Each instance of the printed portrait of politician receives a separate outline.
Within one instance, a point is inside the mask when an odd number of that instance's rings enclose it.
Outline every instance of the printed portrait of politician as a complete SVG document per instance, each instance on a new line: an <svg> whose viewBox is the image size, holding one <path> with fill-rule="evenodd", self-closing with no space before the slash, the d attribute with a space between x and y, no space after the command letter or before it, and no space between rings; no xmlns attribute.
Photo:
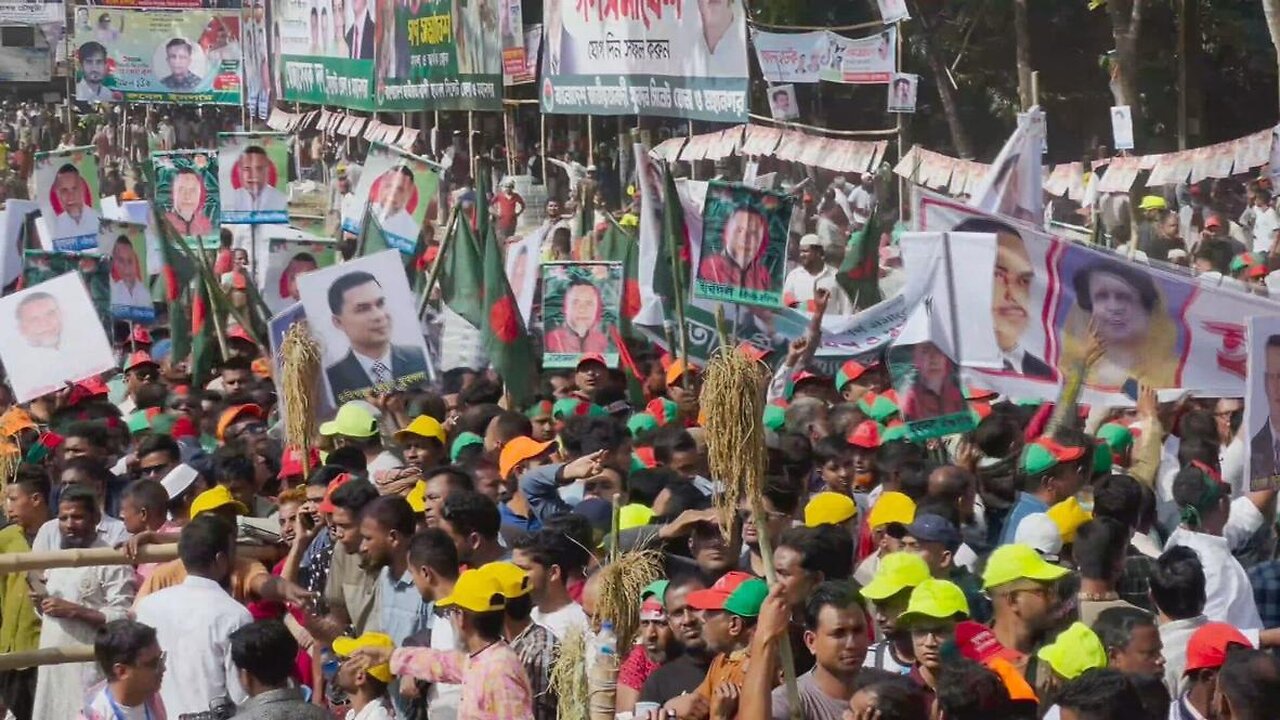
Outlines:
<svg viewBox="0 0 1280 720"><path fill-rule="evenodd" d="M1077 270L1069 282L1075 294L1075 301L1068 312L1063 331L1063 364L1079 362L1088 351L1091 326L1105 349L1102 358L1091 366L1084 381L1092 385L1121 388L1131 381L1144 383L1156 389L1175 386L1178 366L1177 327L1154 280L1138 268L1121 261L1097 259Z"/></svg>
<svg viewBox="0 0 1280 720"><path fill-rule="evenodd" d="M763 261L768 244L768 222L764 215L749 207L739 207L734 209L724 225L719 249L711 254L704 254L700 260L698 270L698 278L705 281L753 290L768 290L771 286L771 273ZM709 249L705 243L703 249L705 253Z"/></svg>
<svg viewBox="0 0 1280 720"><path fill-rule="evenodd" d="M1250 442L1250 478L1269 478L1280 474L1280 411L1280 334L1274 334L1267 337L1264 351L1263 388L1266 398L1267 415L1264 425L1253 436Z"/></svg>
<svg viewBox="0 0 1280 720"><path fill-rule="evenodd" d="M890 108L892 110L902 109L903 110L912 110L915 106L915 89L914 84L910 78L903 76L897 76L893 81L891 85Z"/></svg>
<svg viewBox="0 0 1280 720"><path fill-rule="evenodd" d="M327 298L333 324L345 337L351 348L343 359L325 369L333 396L340 401L348 400L376 386L382 386L416 374L425 379L426 363L421 347L392 344L393 319L388 307L385 292L375 276L365 271L354 271L338 276L329 287Z"/></svg>
<svg viewBox="0 0 1280 720"><path fill-rule="evenodd" d="M412 242L416 242L421 228L407 209L415 191L415 176L412 170L403 164L386 172L376 181L378 185L378 203L373 212L384 232L398 236Z"/></svg>
<svg viewBox="0 0 1280 720"><path fill-rule="evenodd" d="M561 75L577 73L576 40L564 25L562 5L572 0L546 0L544 7L544 42L546 46L543 55L543 74Z"/></svg>
<svg viewBox="0 0 1280 720"><path fill-rule="evenodd" d="M212 223L204 211L205 201L205 187L200 175L190 168L182 168L177 170L172 179L170 190L170 210L166 212L165 218L179 234L188 237L200 237L212 233Z"/></svg>
<svg viewBox="0 0 1280 720"><path fill-rule="evenodd" d="M798 117L798 112L794 104L792 96L792 88L787 86L783 86L772 89L770 96L770 102L772 114L775 119L788 120Z"/></svg>
<svg viewBox="0 0 1280 720"><path fill-rule="evenodd" d="M96 235L99 229L99 219L91 204L89 186L74 164L64 163L58 170L55 176L50 199L54 212L52 231L55 238L69 238Z"/></svg>
<svg viewBox="0 0 1280 720"><path fill-rule="evenodd" d="M671 53L673 58L680 56L690 76L703 75L714 77L729 77L745 75L746 70L742 62L746 56L746 38L743 3L739 0L697 0L698 22L687 24L697 33L688 47L691 52L672 46Z"/></svg>
<svg viewBox="0 0 1280 720"><path fill-rule="evenodd" d="M290 303L299 301L300 297L297 285L297 279L300 274L312 271L318 268L318 263L312 254L305 252L299 252L291 257L281 273L276 293L279 299Z"/></svg>
<svg viewBox="0 0 1280 720"><path fill-rule="evenodd" d="M1003 358L1003 370L1037 378L1053 379L1056 373L1046 362L1025 347L1025 336L1030 320L1038 314L1032 309L1030 292L1035 273L1023 240L1018 232L1007 224L983 218L969 218L953 228L953 232L992 233L997 236L997 249L993 280L992 313L997 343Z"/></svg>
<svg viewBox="0 0 1280 720"><path fill-rule="evenodd" d="M77 53L82 78L75 85L75 100L82 102L110 102L114 100L113 90L104 84L107 74L107 50L101 42L89 41L79 47Z"/></svg>
<svg viewBox="0 0 1280 720"><path fill-rule="evenodd" d="M947 355L932 342L926 341L911 345L895 347L891 352L895 355L895 363L910 364L911 369L906 376L910 381L898 390L902 398L902 410L904 418L909 421L921 420L965 411L968 407L960 387L957 367Z"/></svg>
<svg viewBox="0 0 1280 720"><path fill-rule="evenodd" d="M191 71L193 60L193 46L188 40L181 38L173 38L165 44L165 56L168 73L160 79L160 83L167 89L177 91L193 91L201 84L201 77Z"/></svg>
<svg viewBox="0 0 1280 720"><path fill-rule="evenodd" d="M15 386L15 392L34 387L61 387L66 383L80 380L93 374L99 368L93 367L98 360L94 353L81 351L78 340L79 333L66 331L61 302L54 294L37 289L19 301L14 312L21 344L11 345L9 349L15 362L10 363L6 357L6 369ZM92 318L93 322L98 322L96 313Z"/></svg>
<svg viewBox="0 0 1280 720"><path fill-rule="evenodd" d="M576 277L566 289L562 301L563 324L548 333L544 341L546 353L604 353L609 351L609 339L600 327L604 306L599 289L586 279Z"/></svg>
<svg viewBox="0 0 1280 720"><path fill-rule="evenodd" d="M117 237L112 247L111 262L110 303L112 307L134 307L146 309L153 309L150 292L142 275L142 268L137 252L128 236L122 234Z"/></svg>
<svg viewBox="0 0 1280 720"><path fill-rule="evenodd" d="M233 169L233 177L238 173L240 184L222 195L223 212L287 212L287 198L271 182L272 176L277 172L264 148L258 145L249 145L243 150Z"/></svg>

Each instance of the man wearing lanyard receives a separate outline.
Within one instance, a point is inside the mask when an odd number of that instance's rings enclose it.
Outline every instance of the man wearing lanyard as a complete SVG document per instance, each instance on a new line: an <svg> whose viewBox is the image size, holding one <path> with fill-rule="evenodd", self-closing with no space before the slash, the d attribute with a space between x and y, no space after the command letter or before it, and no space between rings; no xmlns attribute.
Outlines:
<svg viewBox="0 0 1280 720"><path fill-rule="evenodd" d="M98 630L94 644L94 656L107 681L89 691L81 717L85 720L163 720L166 716L161 698L158 693L164 672L164 656L158 644L155 630L147 625L128 619L120 619L108 623Z"/></svg>

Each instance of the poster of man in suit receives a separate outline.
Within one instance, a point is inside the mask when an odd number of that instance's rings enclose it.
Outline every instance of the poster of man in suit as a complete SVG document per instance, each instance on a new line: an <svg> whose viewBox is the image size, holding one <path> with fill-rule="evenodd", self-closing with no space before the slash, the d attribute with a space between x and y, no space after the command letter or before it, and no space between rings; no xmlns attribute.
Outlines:
<svg viewBox="0 0 1280 720"><path fill-rule="evenodd" d="M1280 473L1280 317L1257 316L1248 318L1248 348L1245 408L1245 430L1249 445L1247 473L1252 491L1273 488Z"/></svg>
<svg viewBox="0 0 1280 720"><path fill-rule="evenodd" d="M302 274L297 277L298 291L313 333L322 347L326 384L336 405L374 393L401 391L420 385L427 380L426 344L415 316L415 303L398 252L389 250L339 265Z"/></svg>

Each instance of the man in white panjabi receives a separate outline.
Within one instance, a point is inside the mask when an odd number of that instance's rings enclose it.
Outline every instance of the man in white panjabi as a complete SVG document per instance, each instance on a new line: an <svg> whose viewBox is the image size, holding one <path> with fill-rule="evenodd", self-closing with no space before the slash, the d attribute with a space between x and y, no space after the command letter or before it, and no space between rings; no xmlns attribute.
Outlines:
<svg viewBox="0 0 1280 720"><path fill-rule="evenodd" d="M128 565L55 568L46 571L43 587L33 581L37 610L42 616L40 649L93 643L98 628L113 620L126 618L136 589L133 568ZM38 673L33 712L35 718L74 718L82 707L87 690L104 678L95 662L40 666ZM87 488L72 486L62 492L58 508L58 522L62 549L110 547L97 536L98 504L95 494Z"/></svg>
<svg viewBox="0 0 1280 720"><path fill-rule="evenodd" d="M385 233L396 236L406 243L416 243L420 229L418 224L408 210L408 205L413 193L415 178L412 170L405 166L398 166L384 176L378 206L374 211L380 225Z"/></svg>

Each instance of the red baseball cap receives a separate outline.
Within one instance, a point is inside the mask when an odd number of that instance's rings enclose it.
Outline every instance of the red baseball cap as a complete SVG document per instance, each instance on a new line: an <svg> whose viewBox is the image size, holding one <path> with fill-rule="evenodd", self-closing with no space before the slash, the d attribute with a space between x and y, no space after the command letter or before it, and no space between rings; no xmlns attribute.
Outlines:
<svg viewBox="0 0 1280 720"><path fill-rule="evenodd" d="M149 345L153 343L153 340L151 335L147 328L141 325L135 325L132 333L131 340L136 344L145 344Z"/></svg>
<svg viewBox="0 0 1280 720"><path fill-rule="evenodd" d="M606 363L603 355L599 353L588 353L581 356L581 357L574 368L579 368L583 365L589 362L595 362L608 367L608 363Z"/></svg>
<svg viewBox="0 0 1280 720"><path fill-rule="evenodd" d="M755 579L753 575L740 571L731 571L722 576L709 588L689 593L686 600L688 605L697 610L723 610L725 602L742 583Z"/></svg>
<svg viewBox="0 0 1280 720"><path fill-rule="evenodd" d="M123 367L123 371L127 372L135 368L145 365L159 366L146 351L139 350L130 354Z"/></svg>
<svg viewBox="0 0 1280 720"><path fill-rule="evenodd" d="M873 420L866 420L861 423L851 432L847 438L848 443L855 446L867 449L873 449L877 448L882 444L881 431L881 426Z"/></svg>
<svg viewBox="0 0 1280 720"><path fill-rule="evenodd" d="M1210 216L1205 222L1204 227L1205 229L1218 228L1222 227L1222 221L1217 215Z"/></svg>
<svg viewBox="0 0 1280 720"><path fill-rule="evenodd" d="M302 461L302 453L300 449L291 447L284 451L281 462L281 469L277 478L282 480L291 476L304 475L304 467ZM321 466L319 453L315 448L311 448L309 454L309 468L314 469Z"/></svg>
<svg viewBox="0 0 1280 720"><path fill-rule="evenodd" d="M1011 661L1018 659L1018 653L1002 645L995 636L991 629L977 622L971 621L962 621L955 626L955 638L958 649L964 657L977 662L984 663L996 657Z"/></svg>
<svg viewBox="0 0 1280 720"><path fill-rule="evenodd" d="M1205 669L1213 669L1220 668L1224 662L1228 651L1231 645L1240 645L1247 648L1253 648L1253 644L1235 627L1221 622L1210 622L1197 629L1191 636L1187 645L1184 673Z"/></svg>
<svg viewBox="0 0 1280 720"><path fill-rule="evenodd" d="M335 512L337 508L332 502L332 494L339 488L351 480L353 476L348 473L341 473L328 483L324 497L321 502L316 505L319 512L330 513Z"/></svg>
<svg viewBox="0 0 1280 720"><path fill-rule="evenodd" d="M234 325L227 332L228 339L237 339L245 341L252 344L256 344L245 328L239 325Z"/></svg>

